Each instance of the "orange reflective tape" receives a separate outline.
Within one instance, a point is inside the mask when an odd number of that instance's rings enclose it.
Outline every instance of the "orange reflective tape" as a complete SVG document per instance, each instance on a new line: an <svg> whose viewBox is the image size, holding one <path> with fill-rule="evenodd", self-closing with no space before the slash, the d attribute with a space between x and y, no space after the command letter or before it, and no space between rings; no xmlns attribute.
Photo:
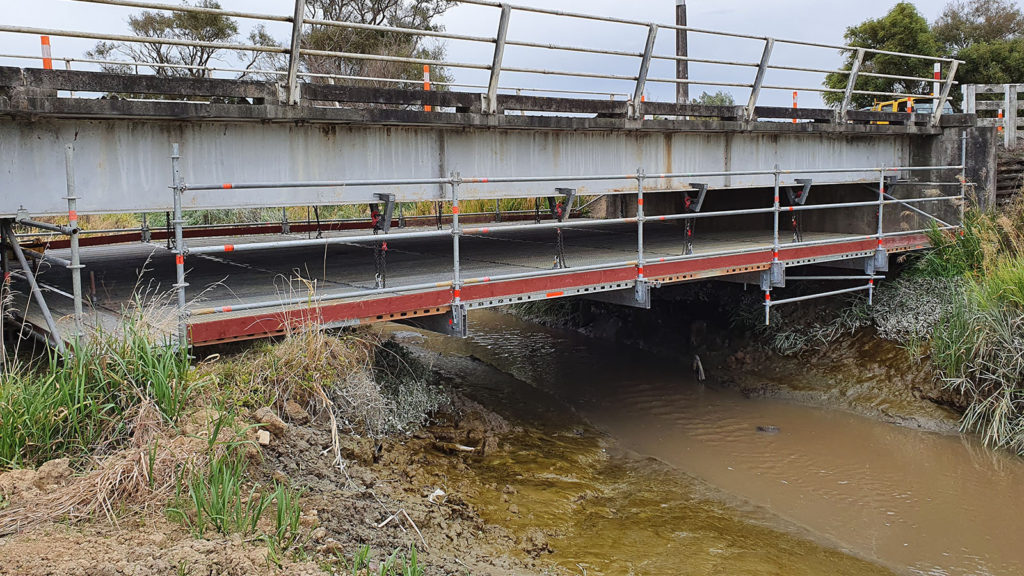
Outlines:
<svg viewBox="0 0 1024 576"><path fill-rule="evenodd" d="M176 264L179 265L183 265L184 263L184 256L180 254L176 256Z"/></svg>
<svg viewBox="0 0 1024 576"><path fill-rule="evenodd" d="M765 294L765 298L766 302L770 302L771 301L771 297L770 292L766 292Z"/></svg>
<svg viewBox="0 0 1024 576"><path fill-rule="evenodd" d="M564 296L564 292L563 291L559 291L557 292L553 292L545 294L547 298L552 298Z"/></svg>
<svg viewBox="0 0 1024 576"><path fill-rule="evenodd" d="M78 220L78 215L77 211L72 210L68 212L69 216L69 220L74 221Z"/></svg>
<svg viewBox="0 0 1024 576"><path fill-rule="evenodd" d="M458 206L453 206L452 209L452 213L458 215L456 214L460 214L460 207Z"/></svg>
<svg viewBox="0 0 1024 576"><path fill-rule="evenodd" d="M224 251L226 252L230 252L234 251L235 247L234 245L225 245L224 247Z"/></svg>
<svg viewBox="0 0 1024 576"><path fill-rule="evenodd" d="M226 183L222 185L223 190L224 189L232 189L234 184Z"/></svg>
<svg viewBox="0 0 1024 576"><path fill-rule="evenodd" d="M491 231L487 228L482 228L480 231L480 233L485 234L489 233Z"/></svg>
<svg viewBox="0 0 1024 576"><path fill-rule="evenodd" d="M639 206L643 206L644 204L644 199L642 198L638 198L638 204Z"/></svg>
<svg viewBox="0 0 1024 576"><path fill-rule="evenodd" d="M459 299L461 296L461 290L459 289L454 289L453 292L453 296L455 299Z"/></svg>
<svg viewBox="0 0 1024 576"><path fill-rule="evenodd" d="M41 37L41 44L45 46L49 46L50 44L50 37L45 35Z"/></svg>
<svg viewBox="0 0 1024 576"><path fill-rule="evenodd" d="M226 313L232 311L232 307L228 306L226 306L222 308L221 311Z"/></svg>

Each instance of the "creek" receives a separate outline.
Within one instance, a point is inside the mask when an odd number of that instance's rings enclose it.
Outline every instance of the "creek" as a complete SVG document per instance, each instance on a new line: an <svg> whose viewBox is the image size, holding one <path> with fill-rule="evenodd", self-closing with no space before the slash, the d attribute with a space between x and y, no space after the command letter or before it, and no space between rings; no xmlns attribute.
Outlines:
<svg viewBox="0 0 1024 576"><path fill-rule="evenodd" d="M688 358L673 358L541 326L501 313L482 311L471 315L469 340L430 337L430 347L446 354L472 356L558 400L607 438L571 449L557 438L567 430L523 435L511 457L483 463L496 477L534 478L519 483L520 501L533 500L537 510L511 517L495 502L490 508L494 521L555 529L554 561L576 574L590 566L590 574L777 573L771 566L788 568L788 573L812 573L826 566L831 573L853 574L1006 575L1024 573L1024 498L1024 460L984 448L973 438L914 430L845 412L771 399L749 399L730 389L719 389L696 382ZM530 412L528 393L510 399L501 382L478 383L476 394L515 403L519 412ZM597 457L610 451L635 455ZM486 513L490 503L477 503Z"/></svg>

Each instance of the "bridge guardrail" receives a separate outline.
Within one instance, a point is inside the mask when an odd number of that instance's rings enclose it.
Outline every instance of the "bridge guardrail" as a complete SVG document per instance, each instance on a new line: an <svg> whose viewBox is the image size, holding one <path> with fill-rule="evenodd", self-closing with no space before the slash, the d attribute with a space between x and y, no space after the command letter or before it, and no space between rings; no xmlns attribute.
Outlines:
<svg viewBox="0 0 1024 576"><path fill-rule="evenodd" d="M482 112L492 114L501 112L497 95L526 93L604 96L614 100L621 96L628 104L631 117L644 118L645 88L648 83L749 89L749 99L743 108L745 120L754 120L762 91L803 91L843 95L837 114L838 121L847 122L853 96L860 95L937 101L931 120L937 124L944 111L960 60L705 29L695 27L654 23L483 0L463 0L459 3L499 9L498 27L493 37L320 19L306 17L306 0L296 0L294 16L287 16L134 0L67 0L77 2L219 16L291 24L290 43L278 46L220 42L209 42L6 25L0 25L0 32L167 46L183 46L243 52L277 54L288 60L280 69L257 69L70 57L46 57L67 64L82 63L131 69L138 73L147 67L158 75L169 75L175 70L185 70L196 76L223 73L254 75L279 78L286 89L289 104L298 104L301 99L300 78L308 81L375 82L417 86L424 83L419 79L318 73L302 68L309 58L320 58L385 62L487 72L488 83L434 82L448 89L482 90ZM439 59L312 49L300 45L306 27L354 29L493 45L491 62L461 62ZM508 37L509 24L514 14L529 13L571 20L600 22L625 27L646 28L646 40L634 50L619 50L527 41ZM637 59L637 73L623 74L581 70L556 70L517 65L506 58L506 47L514 47ZM763 42L757 62L661 53L655 48L659 33L664 32L705 35L743 42ZM853 55L852 70L814 68L780 63L775 48L784 45L805 49L825 49ZM684 62L717 67L753 69L753 77L743 81L729 81L714 73L701 78L678 78L651 74L651 66L657 62ZM884 55L936 63L937 73L930 78L884 74L861 69L869 55ZM502 78L510 74L535 77L585 78L616 83L618 88L605 92L552 86L503 84ZM769 82L772 72L793 72L820 75L839 74L849 78L845 89L826 88L820 83ZM927 85L935 85L931 93L869 91L858 88L858 78L881 78L905 81L920 91ZM0 57L34 60L44 59L39 56L8 54Z"/></svg>

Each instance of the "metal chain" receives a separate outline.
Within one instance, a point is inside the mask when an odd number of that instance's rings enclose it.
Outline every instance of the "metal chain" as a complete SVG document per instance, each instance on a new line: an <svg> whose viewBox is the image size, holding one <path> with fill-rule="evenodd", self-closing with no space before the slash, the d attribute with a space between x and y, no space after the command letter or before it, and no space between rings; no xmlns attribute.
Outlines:
<svg viewBox="0 0 1024 576"><path fill-rule="evenodd" d="M556 254L553 269L560 269L569 268L566 261L565 252L563 233L561 228L556 228Z"/></svg>
<svg viewBox="0 0 1024 576"><path fill-rule="evenodd" d="M382 289L386 288L387 279L386 258L388 248L386 240L376 244L374 249L375 265L376 274L375 275L376 284L378 289Z"/></svg>

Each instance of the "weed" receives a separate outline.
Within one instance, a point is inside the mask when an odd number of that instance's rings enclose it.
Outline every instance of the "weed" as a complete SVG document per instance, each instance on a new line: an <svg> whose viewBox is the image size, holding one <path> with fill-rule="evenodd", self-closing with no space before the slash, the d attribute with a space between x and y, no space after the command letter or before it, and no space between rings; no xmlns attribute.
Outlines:
<svg viewBox="0 0 1024 576"><path fill-rule="evenodd" d="M301 508L300 504L301 492L280 484L276 484L271 499L276 504L275 531L266 537L269 550L268 554L272 562L280 566L282 556L294 548L300 547L304 544L301 526Z"/></svg>
<svg viewBox="0 0 1024 576"><path fill-rule="evenodd" d="M424 576L425 568L420 563L417 548L413 544L407 552L399 549L395 550L377 566L376 576ZM372 552L369 546L364 545L357 550L353 557L350 569L352 576L357 576L371 572L371 560Z"/></svg>
<svg viewBox="0 0 1024 576"><path fill-rule="evenodd" d="M80 459L98 446L115 448L124 443L132 433L127 423L143 404L152 400L166 421L173 423L179 418L195 386L190 381L190 362L185 352L153 341L148 335L140 318L129 318L117 333L102 334L74 345L66 358L50 353L42 367L13 363L0 377L0 467L34 466L53 458L64 456Z"/></svg>
<svg viewBox="0 0 1024 576"><path fill-rule="evenodd" d="M214 428L209 437L209 448L212 453L208 466L204 469L198 466L186 467L177 475L172 507L168 509L168 515L181 523L197 538L202 538L210 528L221 534L240 533L244 535L253 534L264 511L272 499L271 495L261 494L255 484L247 492L244 488L247 463L244 448L245 442L232 442L218 443L218 436L228 417L221 416L214 424Z"/></svg>

